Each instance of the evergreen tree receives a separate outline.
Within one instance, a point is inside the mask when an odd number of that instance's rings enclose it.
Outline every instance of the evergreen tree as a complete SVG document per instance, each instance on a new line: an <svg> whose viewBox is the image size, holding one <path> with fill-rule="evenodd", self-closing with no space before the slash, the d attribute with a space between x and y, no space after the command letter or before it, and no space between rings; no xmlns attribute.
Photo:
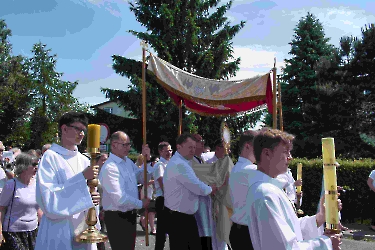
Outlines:
<svg viewBox="0 0 375 250"><path fill-rule="evenodd" d="M317 92L317 87L318 77L316 73L316 66L320 59L332 55L336 49L328 43L329 39L325 37L323 26L313 14L308 13L305 17L301 18L296 28L294 29L295 33L291 42L291 49L289 53L293 58L285 60L286 65L283 72L282 78L285 83L282 94L283 114L284 129L293 134L297 135L294 154L297 156L305 156L306 152L302 148L309 148L309 153L315 154L319 153L319 148L315 152L310 151L318 146L321 135L319 132L319 121L315 119L319 116L317 106L320 102Z"/></svg>
<svg viewBox="0 0 375 250"><path fill-rule="evenodd" d="M196 0L180 0L172 1L168 0L160 1L141 0L131 4L130 8L140 23L147 28L147 32L141 32L130 30L130 32L140 39L146 41L157 54L161 58L179 68L202 77L214 79L227 79L235 75L240 63L240 58L233 58L233 48L231 40L244 26L245 22L231 26L225 15L232 5L231 1L224 5L218 7L219 1L212 0L208 1ZM163 136L173 142L177 134L178 118L178 110L162 88L156 81L151 73L147 73L146 79L147 83L147 121L148 137L154 139L156 144ZM113 68L117 73L130 78L131 84L128 91L123 91L107 89L102 89L111 100L120 101L126 109L130 109L133 115L138 118L142 117L141 106L141 62L114 55L113 60ZM184 117L183 130L202 133L210 142L218 138L220 124L223 118L203 117L184 111ZM256 120L253 115L246 115L237 119L247 125L255 124ZM233 118L233 124L237 120ZM212 138L207 138L208 134Z"/></svg>

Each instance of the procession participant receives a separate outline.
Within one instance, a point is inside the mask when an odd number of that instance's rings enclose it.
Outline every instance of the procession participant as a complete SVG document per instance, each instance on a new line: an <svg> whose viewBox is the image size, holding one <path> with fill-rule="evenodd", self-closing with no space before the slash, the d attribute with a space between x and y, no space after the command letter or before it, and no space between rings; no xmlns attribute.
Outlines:
<svg viewBox="0 0 375 250"><path fill-rule="evenodd" d="M286 193L288 197L293 203L297 204L297 196L300 195L302 196L302 192L301 194L297 194L296 189L297 186L302 186L302 179L296 180L294 178L291 172L291 169L289 168L288 167L287 172L281 174L276 177L279 180L283 183L284 183L283 189Z"/></svg>
<svg viewBox="0 0 375 250"><path fill-rule="evenodd" d="M208 186L197 178L191 166L195 151L196 145L195 138L190 134L181 134L176 141L177 150L168 163L163 178L165 205L169 213L168 215L169 229L170 250L176 250L191 249L198 250L202 249L196 221L194 215L198 208L198 197L210 195L217 190L216 186Z"/></svg>
<svg viewBox="0 0 375 250"><path fill-rule="evenodd" d="M80 145L85 134L88 120L84 113L76 112L67 112L59 119L59 134L62 136L60 141L61 145L53 144L50 149L45 152L39 164L37 175L36 199L44 214L41 221L37 237L35 249L45 250L46 249L59 249L63 250L72 249L96 249L96 244L84 243L79 243L75 241L75 236L88 227L85 222L87 210L100 202L100 195L96 192L90 193L86 181L97 177L98 171L98 166L91 166L88 158L81 154L77 149L77 145ZM99 222L96 227L100 229Z"/></svg>
<svg viewBox="0 0 375 250"><path fill-rule="evenodd" d="M138 196L137 182L143 183L143 168L138 167L127 157L131 147L130 137L125 133L121 131L117 131L110 136L111 152L109 157L104 164L100 172L99 177L103 192L102 203L104 211L104 220L106 225L109 242L113 250L126 249L135 249L136 227L136 223L137 209L148 207L150 200L147 198L140 200ZM147 144L142 147L142 155L150 158L150 150Z"/></svg>
<svg viewBox="0 0 375 250"><path fill-rule="evenodd" d="M163 178L166 167L172 155L172 150L171 145L167 142L160 142L158 146L158 150L160 158L160 160L156 163L154 167L155 169L153 173L154 180L156 192L155 191L156 201L155 207L156 205L157 223L155 244L155 250L160 250L164 249L166 238L166 233L168 232L167 227L167 218L166 211L164 207L164 195Z"/></svg>
<svg viewBox="0 0 375 250"><path fill-rule="evenodd" d="M254 176L249 181L250 186L247 197L246 204L246 219L254 250L268 249L340 249L341 240L340 235L319 236L318 228L325 222L325 210L323 205L318 214L311 217L307 216L300 218L297 217L294 205L290 201L281 187L280 182L275 179L279 174L286 172L289 162L292 158L290 153L294 136L276 129L263 128L255 137L253 141L254 153L257 164L257 170Z"/></svg>
<svg viewBox="0 0 375 250"><path fill-rule="evenodd" d="M205 162L211 164L211 163L215 163L218 159L221 159L225 157L225 149L223 144L223 140L221 139L219 139L215 141L214 146L214 153L211 158L207 159L208 158L205 158ZM207 153L206 152L206 157L211 154ZM230 149L228 149L228 153L230 153Z"/></svg>
<svg viewBox="0 0 375 250"><path fill-rule="evenodd" d="M239 143L240 157L230 173L229 182L229 187L233 208L233 214L230 220L233 222L229 236L232 249L236 250L243 249L243 246L247 246L247 249L253 249L246 220L245 221L246 213L245 207L249 186L249 180L255 173L257 166L254 165L255 159L252 140L258 132L249 130L240 135Z"/></svg>
<svg viewBox="0 0 375 250"><path fill-rule="evenodd" d="M212 229L210 217L211 217L211 201L209 196L199 196L198 209L195 214L195 218L197 222L198 229L199 235L201 240L202 250L212 250ZM195 164L200 164L204 163L202 156L204 149L204 141L201 136L202 135L197 134L193 134L196 144L195 154L193 160L197 163Z"/></svg>

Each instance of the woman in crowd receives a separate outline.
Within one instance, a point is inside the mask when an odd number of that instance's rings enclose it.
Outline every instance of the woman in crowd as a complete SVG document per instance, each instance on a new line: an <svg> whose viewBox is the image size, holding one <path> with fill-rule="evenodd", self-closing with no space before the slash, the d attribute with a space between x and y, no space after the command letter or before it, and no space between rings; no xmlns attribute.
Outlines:
<svg viewBox="0 0 375 250"><path fill-rule="evenodd" d="M37 232L38 221L42 215L42 213L36 201L36 187L35 176L38 166L38 158L32 155L21 153L16 158L14 172L15 176L16 177L7 181L0 197L0 217L1 221L0 228L0 240L2 243L5 239L6 249L23 250L32 250L34 249Z"/></svg>

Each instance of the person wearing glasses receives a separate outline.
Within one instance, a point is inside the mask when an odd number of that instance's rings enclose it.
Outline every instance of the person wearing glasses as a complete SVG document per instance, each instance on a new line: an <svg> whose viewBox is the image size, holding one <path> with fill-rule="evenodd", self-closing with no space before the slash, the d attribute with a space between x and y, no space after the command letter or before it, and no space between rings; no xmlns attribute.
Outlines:
<svg viewBox="0 0 375 250"><path fill-rule="evenodd" d="M106 225L108 237L112 250L127 249L135 249L136 227L136 223L137 209L148 207L150 200L146 198L139 200L137 183L143 183L143 168L138 168L131 159L127 157L131 148L131 144L129 136L125 133L121 131L117 131L111 135L110 139L111 149L111 153L100 171L99 178L103 191L102 204L104 212L104 220ZM149 161L150 151L148 145L142 146L142 155L146 156Z"/></svg>
<svg viewBox="0 0 375 250"><path fill-rule="evenodd" d="M59 119L59 126L60 144L53 143L49 150L45 151L39 165L39 168L37 173L36 196L37 201L44 214L41 221L37 237L35 249L40 250L51 249L60 250L83 249L92 250L97 249L96 244L92 243L79 243L75 241L75 236L81 233L87 226L85 220L88 209L100 203L100 196L98 192L94 192L90 194L87 184L87 180L96 178L99 170L98 166L90 166L90 160L79 152L77 146L80 145L85 135L88 119L84 113L78 112L67 112ZM100 229L99 219L96 227ZM96 206L97 215L100 207Z"/></svg>
<svg viewBox="0 0 375 250"><path fill-rule="evenodd" d="M34 177L38 168L38 158L32 155L24 153L17 156L15 164L15 178L7 181L4 187L0 200L0 217L1 221L0 226L0 243L5 240L7 249L28 249L33 250L35 246L35 242L37 234L37 229L39 218L41 217L42 213L36 200L36 182Z"/></svg>
<svg viewBox="0 0 375 250"><path fill-rule="evenodd" d="M156 163L154 167L155 169L153 173L154 180L156 192L155 191L156 200L155 204L157 217L157 223L155 245L155 250L163 250L165 245L166 239L166 233L168 232L167 227L166 211L164 207L164 195L163 178L166 167L169 161L172 156L173 151L170 144L167 142L160 142L158 146L158 150L160 158L160 160Z"/></svg>

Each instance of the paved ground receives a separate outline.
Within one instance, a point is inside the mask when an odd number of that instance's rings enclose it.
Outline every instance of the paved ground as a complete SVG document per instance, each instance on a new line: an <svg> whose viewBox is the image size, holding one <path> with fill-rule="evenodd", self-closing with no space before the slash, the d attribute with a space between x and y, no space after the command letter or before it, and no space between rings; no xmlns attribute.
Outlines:
<svg viewBox="0 0 375 250"><path fill-rule="evenodd" d="M371 249L371 250L375 249L375 232L369 229L369 226L365 225L353 224L343 224L354 232L350 233L349 231L343 233L344 236L343 243L341 246L341 250L364 250ZM149 246L147 247L145 243L145 234L142 230L138 223L137 226L136 250L153 250L155 245L155 235L149 235ZM106 250L111 250L109 243L107 241L106 246ZM165 250L169 250L168 239L167 240Z"/></svg>

